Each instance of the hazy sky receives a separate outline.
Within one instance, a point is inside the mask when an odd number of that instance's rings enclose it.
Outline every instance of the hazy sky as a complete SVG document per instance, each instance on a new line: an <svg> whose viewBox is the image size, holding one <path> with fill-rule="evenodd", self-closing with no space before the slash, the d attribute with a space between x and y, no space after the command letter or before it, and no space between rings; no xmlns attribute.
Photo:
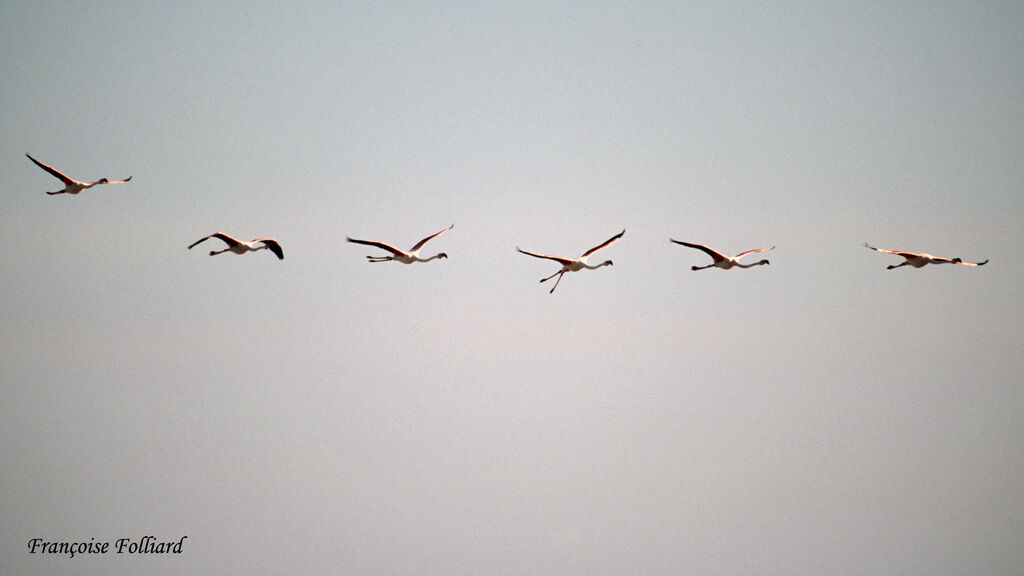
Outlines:
<svg viewBox="0 0 1024 576"><path fill-rule="evenodd" d="M0 574L789 574L1017 574L1024 563L1024 278L1024 5L1018 2L662 3L208 3L0 2L0 273ZM107 541L146 536L185 541L182 555L30 555L28 540ZM515 248L575 256L625 228L623 240L599 254L615 266L566 275L553 296L539 280L559 267L515 252ZM345 243L346 235L408 246L454 222L455 228L426 247L450 257L423 265L367 264L372 248ZM672 237L735 252L773 245L770 267L692 272L707 256L668 241ZM217 230L243 239L276 236L286 255L206 256L215 240L189 251L188 244ZM902 260L863 248L873 246L990 261L987 267L885 268ZM59 182L25 159L25 152L81 180L133 177L131 183L51 197Z"/></svg>

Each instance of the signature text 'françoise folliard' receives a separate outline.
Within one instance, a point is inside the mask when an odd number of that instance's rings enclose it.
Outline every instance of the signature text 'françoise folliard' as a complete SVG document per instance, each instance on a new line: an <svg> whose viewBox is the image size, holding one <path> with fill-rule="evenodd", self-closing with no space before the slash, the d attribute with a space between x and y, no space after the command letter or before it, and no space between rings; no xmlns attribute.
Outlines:
<svg viewBox="0 0 1024 576"><path fill-rule="evenodd" d="M170 541L158 542L154 536L146 536L140 539L121 538L114 541L112 547L110 542L98 542L92 537L89 542L67 542L47 541L41 538L34 538L28 541L29 554L66 554L73 559L76 555L101 554L106 554L111 551L118 554L181 554L184 541L188 536L183 536L177 541Z"/></svg>

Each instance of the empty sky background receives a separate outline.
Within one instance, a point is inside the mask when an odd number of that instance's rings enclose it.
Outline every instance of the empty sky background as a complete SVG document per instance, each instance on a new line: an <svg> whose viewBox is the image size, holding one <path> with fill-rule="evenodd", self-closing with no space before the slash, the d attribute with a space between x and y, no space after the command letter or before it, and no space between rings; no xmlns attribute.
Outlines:
<svg viewBox="0 0 1024 576"><path fill-rule="evenodd" d="M0 382L0 572L7 574L823 574L1017 574L1024 563L1024 265L1024 4L1013 2L248 3L112 2L0 2ZM28 555L28 540L103 541L146 536L186 541L183 555L77 557ZM625 228L625 238L599 255L615 266L567 275L553 296L537 281L558 268L514 248L575 256ZM425 265L367 264L372 248L345 243L346 235L408 246L454 222L455 228L426 247L451 257ZM671 236L734 253L775 244L769 267L691 272L708 257L668 241ZM206 256L214 240L189 252L188 244L217 230L245 239L276 236L286 255ZM866 250L864 244L991 262L985 267L884 268L902 259ZM25 151L81 180L133 176L131 183L50 197L60 183L25 159Z"/></svg>

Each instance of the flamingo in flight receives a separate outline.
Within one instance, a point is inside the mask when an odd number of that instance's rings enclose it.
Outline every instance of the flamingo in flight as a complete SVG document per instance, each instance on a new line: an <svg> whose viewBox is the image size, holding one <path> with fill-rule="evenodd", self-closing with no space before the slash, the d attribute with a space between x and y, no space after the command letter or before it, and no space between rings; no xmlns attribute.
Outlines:
<svg viewBox="0 0 1024 576"><path fill-rule="evenodd" d="M63 182L65 186L65 189L46 193L52 195L65 193L70 194L78 194L82 191L93 187L97 185L126 183L131 180L131 176L124 179L111 181L106 178L102 178L94 182L87 182L77 181L67 176L55 169L38 161L26 153L27 157L38 166Z"/></svg>
<svg viewBox="0 0 1024 576"><path fill-rule="evenodd" d="M208 255L213 256L227 252L232 252L236 254L243 254L265 249L272 251L279 259L284 259L282 248L277 240L270 238L257 239L250 242L240 241L218 232L199 239L188 247L190 249L210 238L217 238L224 241L228 247L219 251L211 251Z"/></svg>
<svg viewBox="0 0 1024 576"><path fill-rule="evenodd" d="M936 257L925 253L917 253L902 251L894 251L876 248L865 243L864 246L881 253L900 255L906 260L901 263L896 265L889 265L886 269L893 269L908 265L915 268L921 268L929 264L957 264L975 267L984 265L989 261L987 260L980 262L964 262L959 257L955 258Z"/></svg>
<svg viewBox="0 0 1024 576"><path fill-rule="evenodd" d="M366 256L367 260L374 263L390 261L395 261L406 264L411 264L415 262L428 262L435 259L448 259L447 253L442 252L428 258L420 258L419 253L424 246L431 240L454 228L454 223L443 230L421 240L417 243L408 251L404 251L384 243L375 241L361 240L346 237L347 241L354 243L378 247L391 253L391 256Z"/></svg>
<svg viewBox="0 0 1024 576"><path fill-rule="evenodd" d="M670 241L684 246L700 250L712 257L714 263L704 266L692 266L692 270L696 271L715 267L727 270L734 267L745 268L749 268L760 265L768 265L769 261L765 259L746 265L739 263L739 259L749 254L767 251L774 249L775 247L756 249L743 252L733 257L725 255L703 245L684 242L670 239Z"/></svg>
<svg viewBox="0 0 1024 576"><path fill-rule="evenodd" d="M534 253L523 250L517 246L516 249L521 253L538 258L553 260L561 264L562 268L554 274L539 281L542 283L557 276L556 283L548 293L553 293L557 287L563 275L567 272L574 272L586 269L592 270L605 266L610 266L614 264L611 260L607 260L600 264L594 265L589 265L587 261L588 257L596 252L605 248L617 242L624 234L625 230L614 236L603 243L587 251L577 258L566 258L557 256Z"/></svg>

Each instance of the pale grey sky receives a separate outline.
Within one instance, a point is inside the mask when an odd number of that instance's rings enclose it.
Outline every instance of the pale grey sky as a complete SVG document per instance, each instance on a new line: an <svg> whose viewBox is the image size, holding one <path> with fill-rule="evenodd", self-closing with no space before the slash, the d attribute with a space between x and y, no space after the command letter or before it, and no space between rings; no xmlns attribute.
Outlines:
<svg viewBox="0 0 1024 576"><path fill-rule="evenodd" d="M208 573L497 574L1016 574L1024 563L1024 292L1019 250L1024 242L1024 5L1017 3L386 3L101 3L0 3L0 266L7 288L0 292L0 574ZM180 556L30 555L28 540L105 541L146 536L186 541ZM345 243L345 235L408 246L453 222L456 228L427 246L450 257L427 265L366 264L371 248ZM616 265L567 275L552 296L538 280L558 268L514 249L575 256L625 228L624 239L600 254ZM770 267L691 272L708 257L668 241L671 236L733 253L774 244ZM188 244L217 230L245 239L273 236L285 247L283 262L266 253L211 257ZM991 263L986 266L885 270L902 259L864 249L865 243ZM81 180L133 176L131 183L50 197L60 183L25 159L25 152Z"/></svg>

